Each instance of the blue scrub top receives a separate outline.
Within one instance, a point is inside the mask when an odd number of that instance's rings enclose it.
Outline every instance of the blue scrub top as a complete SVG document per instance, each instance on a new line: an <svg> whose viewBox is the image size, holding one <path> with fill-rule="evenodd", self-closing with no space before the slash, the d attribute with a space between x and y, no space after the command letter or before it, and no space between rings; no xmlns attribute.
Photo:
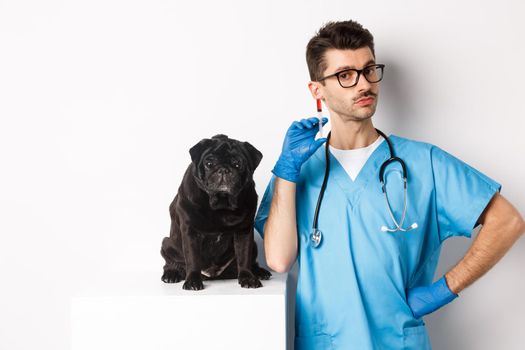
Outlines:
<svg viewBox="0 0 525 350"><path fill-rule="evenodd" d="M316 248L311 247L309 240L315 209L325 171L325 146L320 147L303 165L296 189L296 208L298 239L298 274L295 315L295 350L346 349L406 349L423 350L431 348L424 321L414 317L407 303L406 290L418 286L431 285L437 266L442 242L453 235L470 237L478 219L494 194L502 189L500 184L435 145L390 135L395 155L404 160L407 168L407 213L402 227L407 228L416 221L419 227L410 231L382 232L380 226L395 227L388 212L378 178L381 164L389 158L388 144L384 140L372 153L354 181L330 152L330 174L319 214L318 227L323 233L322 243ZM403 211L403 183L400 163L395 162L388 165L385 172L385 182L392 211L398 223ZM271 177L255 218L255 227L262 237L272 198L275 176Z"/></svg>

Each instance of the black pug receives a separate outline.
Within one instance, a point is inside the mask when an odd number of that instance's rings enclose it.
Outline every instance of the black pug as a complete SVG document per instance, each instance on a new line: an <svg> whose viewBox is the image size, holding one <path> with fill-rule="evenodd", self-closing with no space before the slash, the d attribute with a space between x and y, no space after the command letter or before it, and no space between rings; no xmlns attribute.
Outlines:
<svg viewBox="0 0 525 350"><path fill-rule="evenodd" d="M203 139L189 150L192 163L188 166L177 194L169 207L171 219L170 235L162 240L161 254L166 262L161 280L167 283L175 283L185 279L183 290L200 290L204 288L202 280L215 279L230 279L237 278L240 285L245 288L257 288L262 286L260 279L266 280L270 278L271 273L257 264L257 248L253 235L254 220L257 203L257 196L253 179L254 171L262 159L262 154L248 142L241 142L220 134L208 139Z"/></svg>

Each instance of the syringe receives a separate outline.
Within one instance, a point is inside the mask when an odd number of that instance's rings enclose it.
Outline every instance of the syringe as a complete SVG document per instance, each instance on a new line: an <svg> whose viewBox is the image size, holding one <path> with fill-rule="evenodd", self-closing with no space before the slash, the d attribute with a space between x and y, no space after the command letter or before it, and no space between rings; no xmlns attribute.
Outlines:
<svg viewBox="0 0 525 350"><path fill-rule="evenodd" d="M319 99L317 99L317 116L319 120L319 131L321 139L323 137L322 120L323 118L321 100Z"/></svg>

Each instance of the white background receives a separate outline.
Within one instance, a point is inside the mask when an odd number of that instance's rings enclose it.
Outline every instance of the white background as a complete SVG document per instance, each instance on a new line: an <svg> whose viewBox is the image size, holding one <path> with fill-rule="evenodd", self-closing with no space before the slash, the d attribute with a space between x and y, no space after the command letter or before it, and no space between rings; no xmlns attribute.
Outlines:
<svg viewBox="0 0 525 350"><path fill-rule="evenodd" d="M502 193L524 214L525 190L523 155L525 149L523 92L525 51L523 42L525 6L518 1L377 1L235 1L179 2L163 0L135 1L126 0L46 1L2 0L0 10L0 349L68 349L70 345L70 297L105 271L155 270L160 278L163 262L159 252L162 238L169 234L169 208L190 159L188 149L201 139L219 133L251 143L265 155L255 174L259 200L271 175L270 171L279 155L285 131L293 120L315 115L315 104L307 90L306 43L319 27L328 20L356 19L375 36L377 61L387 64L373 125L388 133L436 144L501 183ZM525 240L521 239L491 271L466 290L453 303L426 318L434 349L523 349ZM436 280L460 259L472 241L464 238L451 238L444 245Z"/></svg>

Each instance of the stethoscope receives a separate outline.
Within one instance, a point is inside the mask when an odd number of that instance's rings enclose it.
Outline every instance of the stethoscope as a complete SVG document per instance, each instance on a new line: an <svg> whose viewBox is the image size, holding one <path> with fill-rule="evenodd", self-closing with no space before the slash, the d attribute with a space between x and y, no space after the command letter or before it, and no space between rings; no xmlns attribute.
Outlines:
<svg viewBox="0 0 525 350"><path fill-rule="evenodd" d="M406 213L407 193L407 172L405 163L401 158L395 157L393 147L388 137L381 131L376 128L375 130L385 139L389 147L390 157L388 160L384 161L380 168L379 175L379 180L388 211L396 227L392 229L384 225L380 227L383 232L409 231L418 227L417 223L414 222L410 227L406 229L402 228ZM400 223L397 222L393 214L388 198L384 181L384 172L386 167L392 162L397 162L401 165L403 173L404 195L404 207ZM319 211L329 175L330 164L329 159L329 142L331 134L331 130L328 134L325 147L325 153L326 163L325 174L318 199L314 217L312 231L310 235L310 243L314 248L318 247L321 242L322 236L322 232L317 227Z"/></svg>

